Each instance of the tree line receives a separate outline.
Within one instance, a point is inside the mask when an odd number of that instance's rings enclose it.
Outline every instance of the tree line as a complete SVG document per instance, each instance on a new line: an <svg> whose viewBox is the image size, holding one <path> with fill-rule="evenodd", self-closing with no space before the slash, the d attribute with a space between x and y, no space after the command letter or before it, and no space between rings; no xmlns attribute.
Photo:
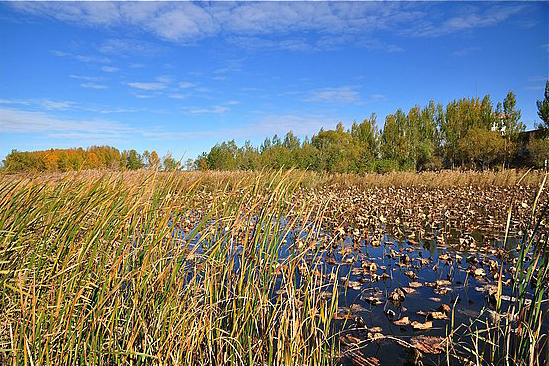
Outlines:
<svg viewBox="0 0 549 366"><path fill-rule="evenodd" d="M135 150L121 151L109 146L93 146L86 149L52 149L43 151L27 152L12 151L4 161L4 169L10 172L34 170L43 171L62 171L103 168L114 169L150 169L249 170L291 168L342 173L384 172L402 170L436 170L447 168L483 169L496 167L529 166L543 167L549 158L549 80L545 87L544 99L537 101L538 114L542 122L534 132L524 133L525 126L521 121L521 111L516 106L516 95L510 90L505 99L494 106L489 96L457 99L444 104L431 101L425 106L416 105L407 112L400 109L386 116L382 130L378 128L377 116L374 112L360 123L354 122L346 131L341 122L332 130L321 129L313 136L302 141L290 130L283 138L276 135L266 138L259 147L254 147L249 140L239 147L233 139L217 144L194 160L189 158L184 165L174 159L170 152L161 159L155 151L139 153Z"/></svg>
<svg viewBox="0 0 549 366"><path fill-rule="evenodd" d="M521 111L516 106L516 96L511 90L503 101L493 105L489 95L479 98L465 98L451 101L445 105L431 101L425 106L416 105L407 112L399 109L385 118L383 130L377 128L377 115L373 114L361 123L353 122L350 129L345 130L342 123L338 123L334 131L321 129L318 133L301 141L290 131L283 137L275 136L268 138L257 148L248 141L240 147L232 140L217 144L197 159L195 164L198 169L231 170L250 170L266 168L294 168L342 173L383 172L402 170L436 170L446 168L484 169L499 166L532 166L543 167L549 156L549 80L546 84L544 99L538 102L538 114L543 122L534 133L524 134L525 126L521 121Z"/></svg>
<svg viewBox="0 0 549 366"><path fill-rule="evenodd" d="M135 149L120 151L114 147L108 146L92 146L84 150L83 148L63 149L53 149L41 151L23 152L13 150L6 158L3 163L5 170L9 172L38 171L69 171L89 169L112 169L117 170L158 169L171 170L178 169L179 163L169 152L164 156L161 159L155 150L150 152L146 150L140 155Z"/></svg>

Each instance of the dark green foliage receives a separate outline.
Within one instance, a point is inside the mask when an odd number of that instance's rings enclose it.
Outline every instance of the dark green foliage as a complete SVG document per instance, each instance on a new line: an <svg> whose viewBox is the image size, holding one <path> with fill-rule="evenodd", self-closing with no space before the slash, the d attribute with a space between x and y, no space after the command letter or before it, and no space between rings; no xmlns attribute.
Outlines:
<svg viewBox="0 0 549 366"><path fill-rule="evenodd" d="M549 138L534 138L528 143L527 147L528 153L529 153L532 165L537 166L535 167L541 168L546 167L546 164L549 164Z"/></svg>
<svg viewBox="0 0 549 366"><path fill-rule="evenodd" d="M549 131L549 80L546 81L544 96L544 99L536 102L538 110L538 114L539 118L543 121L543 125L539 126L544 128Z"/></svg>

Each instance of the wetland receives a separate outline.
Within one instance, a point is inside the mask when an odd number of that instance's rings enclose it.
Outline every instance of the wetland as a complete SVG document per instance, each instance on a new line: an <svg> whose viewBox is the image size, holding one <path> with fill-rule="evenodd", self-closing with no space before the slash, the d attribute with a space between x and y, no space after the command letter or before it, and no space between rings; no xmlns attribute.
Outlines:
<svg viewBox="0 0 549 366"><path fill-rule="evenodd" d="M7 176L1 178L0 268L2 288L0 328L0 360L2 364L107 363L187 364L191 363L401 365L545 364L548 359L547 333L548 233L546 175L540 172L456 173L337 176L300 172L119 172L90 171L78 173Z"/></svg>

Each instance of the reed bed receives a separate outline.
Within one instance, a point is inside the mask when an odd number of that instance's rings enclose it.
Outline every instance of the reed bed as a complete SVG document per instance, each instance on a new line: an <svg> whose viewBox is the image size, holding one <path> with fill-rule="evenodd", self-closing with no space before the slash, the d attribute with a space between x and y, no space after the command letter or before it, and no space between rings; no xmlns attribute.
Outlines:
<svg viewBox="0 0 549 366"><path fill-rule="evenodd" d="M288 198L298 183L281 174L257 175L231 184L215 181L216 193L206 206L197 182L182 174L158 174L147 172L120 174L95 172L57 176L54 180L41 178L5 179L0 180L0 289L0 364L130 364L139 363L168 364L331 364L336 353L331 321L337 308L337 283L330 298L323 298L319 295L325 284L312 274L297 277L300 255L280 257L280 248L293 223L283 226L282 215L288 211L294 212L293 220L322 221L322 208L293 207ZM199 211L200 219L189 226L191 217Z"/></svg>
<svg viewBox="0 0 549 366"><path fill-rule="evenodd" d="M291 180L299 180L300 186L308 188L319 188L325 186L390 187L425 187L436 188L459 187L514 187L519 181L522 186L538 188L543 180L545 172L540 170L505 169L505 170L469 171L446 170L435 172L430 171L426 172L392 172L384 174L369 173L361 174L343 174L308 171L287 171L284 175ZM268 174L273 177L276 172L254 171L181 171L181 182L192 182L200 180L203 186L210 187L219 187L220 185L252 180L256 177ZM128 171L122 172L103 170L88 170L81 172L56 173L54 172L10 174L11 179L24 179L47 180L51 182L56 182L67 176L99 177L109 172L113 174L123 174L126 180L141 176L142 171ZM158 176L170 176L172 172L157 172ZM261 183L267 183L266 179Z"/></svg>
<svg viewBox="0 0 549 366"><path fill-rule="evenodd" d="M539 353L548 349L543 324L547 325L547 283L549 264L547 241L547 190L533 188L547 186L547 176L540 172L503 171L489 172L392 173L384 175L332 175L309 172L157 172L144 170L120 172L100 171L0 176L0 364L26 365L67 364L337 364L340 360L341 310L337 301L349 284L339 283L339 265L327 267L323 254L338 247L346 235L353 235L357 241L379 246L391 223L399 221L408 228L399 235L423 237L423 227L442 222L462 223L467 232L479 225L499 228L494 218L505 228L505 219L495 213L512 200L505 231L524 232L513 280L513 306L503 309L501 302L467 325L451 325L446 343L447 364L470 362L473 354L475 364L537 364L549 358ZM460 251L477 250L483 244L465 240L455 244ZM489 225L481 222L482 208L490 211ZM528 306L524 300L528 296L533 300ZM485 187L472 193L471 187ZM473 193L478 201L471 205ZM526 221L534 223L525 229Z"/></svg>

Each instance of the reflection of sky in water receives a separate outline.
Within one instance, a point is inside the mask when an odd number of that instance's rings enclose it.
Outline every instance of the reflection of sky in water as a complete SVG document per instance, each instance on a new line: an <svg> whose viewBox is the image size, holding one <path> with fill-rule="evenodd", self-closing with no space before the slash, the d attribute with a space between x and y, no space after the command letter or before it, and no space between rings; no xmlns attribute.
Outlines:
<svg viewBox="0 0 549 366"><path fill-rule="evenodd" d="M426 322L426 316L417 314L418 311L433 311L443 303L452 307L455 303L454 316L455 324L469 324L471 320L479 315L483 307L494 308L487 299L487 294L474 289L490 284L494 284L493 275L489 273L488 260L497 260L494 256L480 251L470 252L457 252L447 246L459 242L460 231L452 230L442 234L435 231L433 240L417 240L417 245L411 245L406 241L399 241L386 234L382 238L380 246L374 246L362 240L358 250L354 250L345 256L341 254L341 248L348 247L353 248L353 239L349 237L339 241L337 248L321 253L314 257L312 253L305 257L315 269L327 274L338 270L340 285L345 282L342 278L362 282L360 290L342 286L338 300L340 308L348 308L355 304L363 308L351 313L363 319L367 327L382 327L382 334L391 335L409 341L412 336L423 335L445 337L451 320L434 320L432 329L425 331L414 331L411 326L397 326L392 321L407 316L411 321ZM408 358L408 351L391 341L373 342L362 350L364 356L374 356L380 359L382 364L404 364ZM277 247L280 262L294 253L297 241L308 242L308 234L313 239L318 236L310 226L289 231L287 220L283 219L277 222L279 231L283 233L284 240ZM407 294L405 300L400 304L394 304L386 298L396 288L409 286L409 282L432 283L438 280L450 280L452 284L446 294L435 295L433 287L423 286L415 288L415 292ZM360 268L363 260L376 263L378 267L377 274L387 273L390 277L370 283L368 275L352 273L353 268ZM208 241L192 232L186 233L178 233L185 241L189 249L198 254L203 253ZM484 268L487 273L486 278L476 278L466 271L471 265L465 261L468 256L473 256L479 260L478 267ZM225 240L224 244L229 246L229 255L234 261L233 271L238 271L242 253L242 246ZM408 256L417 267L401 267L396 264L400 262L398 257L391 259L388 255L392 249ZM345 332L350 329L356 328L354 320L335 320L335 330ZM443 355L427 355L428 359L424 359L424 364L437 364L440 356L440 362L447 363ZM375 293L380 293L381 305L372 305L364 299ZM277 291L281 285L281 277L278 277L272 296L273 301L279 295ZM512 238L507 241L507 249L515 247L520 241L516 238ZM330 254L338 264L329 264L320 259ZM439 259L439 254L450 253L453 260L448 262ZM482 244L481 232L475 231L470 234ZM403 273L411 270L419 277L413 280ZM505 272L509 267L509 263L504 263L504 280L508 279L511 275ZM429 263L420 267L417 258L429 259ZM502 241L494 240L490 243L495 249L502 245ZM330 282L325 278L325 291L332 291ZM503 295L511 295L511 289L504 285ZM348 257L356 258L353 264L343 264ZM386 314L386 310L392 310L395 315L391 320ZM436 242L436 235L443 236L442 244ZM504 301L501 308L504 312L509 303ZM462 257L460 261L455 260L456 254ZM432 298L440 298L439 302L433 301ZM298 274L297 287L300 283L300 278ZM221 233L225 230L219 224ZM362 336L366 337L364 330Z"/></svg>

